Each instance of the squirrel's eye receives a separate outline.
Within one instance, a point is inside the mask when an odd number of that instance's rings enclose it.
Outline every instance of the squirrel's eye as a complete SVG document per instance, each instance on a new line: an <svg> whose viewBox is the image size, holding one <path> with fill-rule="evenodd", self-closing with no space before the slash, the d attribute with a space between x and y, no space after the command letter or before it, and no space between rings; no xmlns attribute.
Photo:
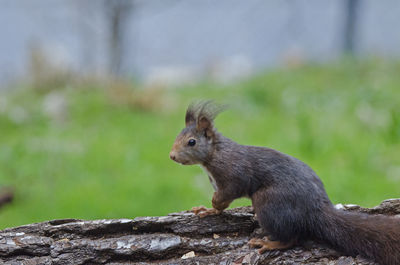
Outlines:
<svg viewBox="0 0 400 265"><path fill-rule="evenodd" d="M188 145L190 146L194 146L196 144L196 140L195 139L191 139L188 141Z"/></svg>

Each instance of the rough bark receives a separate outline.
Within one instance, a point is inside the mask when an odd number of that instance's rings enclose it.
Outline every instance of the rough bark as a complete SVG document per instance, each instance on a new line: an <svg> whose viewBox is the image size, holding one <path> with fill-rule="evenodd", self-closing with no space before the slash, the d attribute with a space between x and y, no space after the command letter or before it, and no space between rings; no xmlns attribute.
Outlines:
<svg viewBox="0 0 400 265"><path fill-rule="evenodd" d="M100 220L88 221L72 219L57 220L27 225L0 231L0 260L7 264L146 264L150 263L165 264L342 264L372 264L360 257L352 257L342 256L337 252L324 245L313 242L284 251L271 251L261 255L254 249L250 249L247 245L247 241L252 237L260 235L261 231L250 207L241 207L225 211L223 214L201 218L187 211L160 217L140 217L133 219ZM369 209L351 205L339 206L346 210L366 212L372 214L400 215L400 199L393 199L382 202L379 206Z"/></svg>

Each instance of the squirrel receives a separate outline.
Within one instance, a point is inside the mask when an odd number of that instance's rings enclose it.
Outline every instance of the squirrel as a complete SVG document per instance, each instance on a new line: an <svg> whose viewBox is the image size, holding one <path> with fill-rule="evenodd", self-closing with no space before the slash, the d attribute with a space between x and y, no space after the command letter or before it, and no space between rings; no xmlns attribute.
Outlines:
<svg viewBox="0 0 400 265"><path fill-rule="evenodd" d="M251 247L260 247L259 254L269 250L290 248L307 240L316 240L327 244L344 254L354 256L360 255L384 265L400 265L400 219L393 217L350 212L336 209L328 197L322 182L315 172L307 165L298 159L270 148L253 146L241 145L223 136L214 126L214 119L224 109L211 101L202 101L190 104L186 112L185 121L185 127L176 138L169 157L176 162L185 165L198 164L204 168L207 173L215 191L212 198L212 209L203 207L192 207L193 212L201 217L213 214L218 214L228 207L233 200L242 197L250 197L258 221L266 236L261 239L253 238L248 242Z"/></svg>

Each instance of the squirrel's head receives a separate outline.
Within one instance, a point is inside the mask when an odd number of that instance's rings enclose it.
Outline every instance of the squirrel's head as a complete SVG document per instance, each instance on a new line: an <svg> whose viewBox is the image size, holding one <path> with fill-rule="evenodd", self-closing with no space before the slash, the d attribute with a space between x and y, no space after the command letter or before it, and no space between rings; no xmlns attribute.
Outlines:
<svg viewBox="0 0 400 265"><path fill-rule="evenodd" d="M177 137L170 153L170 158L176 162L186 165L199 164L207 160L213 150L217 132L213 125L214 118L223 110L223 107L215 105L212 101L202 101L190 104L186 112L185 121L186 126Z"/></svg>

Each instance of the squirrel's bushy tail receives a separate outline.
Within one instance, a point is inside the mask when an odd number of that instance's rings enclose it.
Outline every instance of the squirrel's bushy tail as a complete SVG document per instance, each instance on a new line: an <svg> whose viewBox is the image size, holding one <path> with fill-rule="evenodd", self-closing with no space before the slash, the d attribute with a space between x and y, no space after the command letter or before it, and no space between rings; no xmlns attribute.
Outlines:
<svg viewBox="0 0 400 265"><path fill-rule="evenodd" d="M400 265L400 218L378 215L372 215L361 213L348 212L336 209L332 207L324 213L324 220L320 222L321 226L316 229L316 237L330 244L336 249L352 256L360 255L373 260L383 265Z"/></svg>

